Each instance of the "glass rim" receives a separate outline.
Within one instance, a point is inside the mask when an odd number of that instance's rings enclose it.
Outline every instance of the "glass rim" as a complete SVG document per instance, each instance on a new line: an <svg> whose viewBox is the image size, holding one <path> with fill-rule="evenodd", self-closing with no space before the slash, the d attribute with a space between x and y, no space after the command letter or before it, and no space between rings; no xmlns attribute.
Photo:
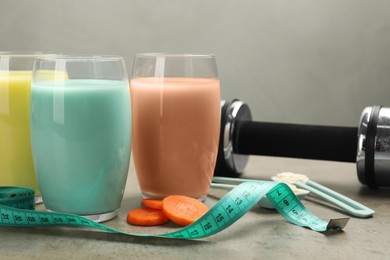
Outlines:
<svg viewBox="0 0 390 260"><path fill-rule="evenodd" d="M119 61L124 62L124 58L122 56L116 55L77 55L79 54L74 55L70 54L68 55L64 55L60 54L62 55L57 55L37 57L36 61L40 61L45 62L45 61L50 62L58 61L79 62L102 62Z"/></svg>
<svg viewBox="0 0 390 260"><path fill-rule="evenodd" d="M201 54L181 53L171 53L157 52L155 53L137 53L135 56L135 58L159 58L157 57L164 58L215 58L215 55L213 54Z"/></svg>
<svg viewBox="0 0 390 260"><path fill-rule="evenodd" d="M53 52L33 51L32 51L0 51L0 57L16 57L14 58L35 57L45 56L60 55Z"/></svg>

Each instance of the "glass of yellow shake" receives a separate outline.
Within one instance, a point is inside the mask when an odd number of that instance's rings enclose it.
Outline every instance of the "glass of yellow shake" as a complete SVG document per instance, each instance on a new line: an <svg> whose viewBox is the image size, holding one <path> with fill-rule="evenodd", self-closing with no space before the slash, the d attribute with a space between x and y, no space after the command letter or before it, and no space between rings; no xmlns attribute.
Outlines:
<svg viewBox="0 0 390 260"><path fill-rule="evenodd" d="M30 140L30 95L32 71L34 60L38 57L52 54L38 53L16 52L0 52L0 186L16 186L27 187L35 190L36 202L41 202L39 189L34 171Z"/></svg>

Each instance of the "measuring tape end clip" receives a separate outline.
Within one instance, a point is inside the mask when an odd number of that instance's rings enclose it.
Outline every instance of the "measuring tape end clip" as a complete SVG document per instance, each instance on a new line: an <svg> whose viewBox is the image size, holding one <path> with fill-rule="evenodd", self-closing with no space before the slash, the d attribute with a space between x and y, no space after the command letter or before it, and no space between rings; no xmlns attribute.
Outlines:
<svg viewBox="0 0 390 260"><path fill-rule="evenodd" d="M348 222L350 218L338 218L336 219L330 219L330 220L327 226L327 230L340 230L344 229Z"/></svg>

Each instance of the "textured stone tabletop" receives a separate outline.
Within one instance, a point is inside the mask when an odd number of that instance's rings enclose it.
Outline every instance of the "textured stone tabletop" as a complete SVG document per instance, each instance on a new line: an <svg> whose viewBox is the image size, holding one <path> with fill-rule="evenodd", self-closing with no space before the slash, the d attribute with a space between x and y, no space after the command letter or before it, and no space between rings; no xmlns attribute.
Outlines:
<svg viewBox="0 0 390 260"><path fill-rule="evenodd" d="M292 224L286 221L275 211L256 206L242 218L225 230L210 237L198 240L179 240L160 238L144 238L106 233L91 229L62 227L48 228L8 228L0 227L0 259L222 259L380 259L386 259L390 253L390 188L371 190L358 182L355 165L347 163L281 158L252 156L242 177L268 180L277 173L287 171L304 174L315 181L364 204L376 211L374 217L366 219L352 217L344 230L340 232L319 233ZM132 162L131 163L125 194L118 217L104 224L123 231L137 233L164 233L177 229L173 224L159 227L136 227L126 224L126 214L128 210L138 207L141 197ZM321 218L326 219L349 216L338 209L310 196L302 201L308 209ZM211 189L206 200L208 206L214 205L227 191ZM42 205L36 208L42 210Z"/></svg>

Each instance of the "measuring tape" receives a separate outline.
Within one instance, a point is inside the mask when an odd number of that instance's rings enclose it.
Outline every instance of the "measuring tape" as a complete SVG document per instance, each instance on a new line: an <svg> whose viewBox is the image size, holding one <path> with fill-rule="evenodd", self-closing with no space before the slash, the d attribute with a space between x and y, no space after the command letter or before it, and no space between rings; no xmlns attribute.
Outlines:
<svg viewBox="0 0 390 260"><path fill-rule="evenodd" d="M37 211L34 210L34 191L26 188L8 187L0 187L0 226L11 227L63 226L79 226L93 228L109 232L142 237L165 237L181 239L198 239L213 235L221 231L230 226L250 210L266 195L269 200L280 214L286 219L296 225L310 228L315 231L322 232L330 230L339 230L343 229L350 218L332 219L329 221L325 221L317 217L304 207L300 201L286 184L264 181L258 181L256 182L246 182L241 184L229 192L222 198L205 214L194 223L179 230L173 232L162 234L143 234L122 232L80 216L62 213Z"/></svg>
<svg viewBox="0 0 390 260"><path fill-rule="evenodd" d="M24 188L9 186L3 187L5 186L0 186L0 206L4 206L3 205L15 208L24 209L34 210L35 208L35 194L34 190L26 188Z"/></svg>

